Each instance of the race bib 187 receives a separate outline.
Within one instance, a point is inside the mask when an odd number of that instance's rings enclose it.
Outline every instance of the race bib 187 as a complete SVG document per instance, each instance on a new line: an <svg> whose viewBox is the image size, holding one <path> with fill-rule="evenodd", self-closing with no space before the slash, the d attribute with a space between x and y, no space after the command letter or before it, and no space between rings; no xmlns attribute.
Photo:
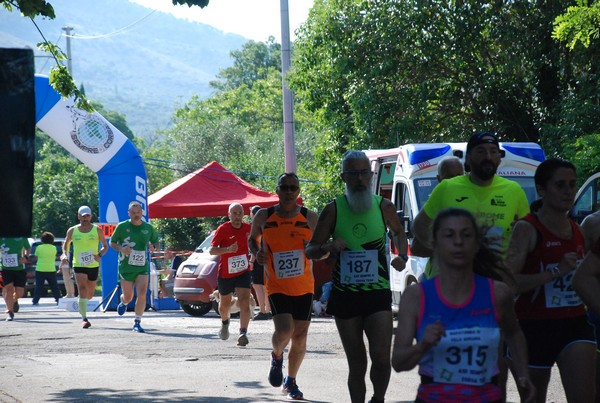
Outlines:
<svg viewBox="0 0 600 403"><path fill-rule="evenodd" d="M341 270L341 284L359 284L376 283L378 280L378 254L377 250L357 250L355 251L342 251L340 256Z"/></svg>

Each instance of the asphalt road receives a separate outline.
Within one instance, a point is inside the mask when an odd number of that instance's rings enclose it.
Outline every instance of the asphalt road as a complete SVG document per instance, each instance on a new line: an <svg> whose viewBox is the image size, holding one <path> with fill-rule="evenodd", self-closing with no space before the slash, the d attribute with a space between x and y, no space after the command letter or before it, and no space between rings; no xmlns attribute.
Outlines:
<svg viewBox="0 0 600 403"><path fill-rule="evenodd" d="M270 361L272 321L251 321L248 335L250 342L247 347L237 347L235 333L225 342L218 338L220 320L214 312L200 318L190 317L182 311L147 311L142 322L147 334L132 333L133 313L129 311L121 318L114 311L90 313L92 328L82 330L78 313L59 309L51 299L42 299L39 306L32 306L29 297L20 301L21 309L12 322L0 322L0 402L164 402L168 401L191 402L261 402L288 401L279 389L270 386L267 377ZM314 402L349 402L346 385L347 365L333 319L315 317L309 331L308 350L297 380L307 400ZM405 402L414 400L418 381L417 371L393 373L386 397L387 402ZM566 402L557 369L554 369L547 401ZM509 383L509 401L518 401L518 395L512 379ZM232 319L230 330L238 329L238 319ZM367 380L367 400L373 391Z"/></svg>

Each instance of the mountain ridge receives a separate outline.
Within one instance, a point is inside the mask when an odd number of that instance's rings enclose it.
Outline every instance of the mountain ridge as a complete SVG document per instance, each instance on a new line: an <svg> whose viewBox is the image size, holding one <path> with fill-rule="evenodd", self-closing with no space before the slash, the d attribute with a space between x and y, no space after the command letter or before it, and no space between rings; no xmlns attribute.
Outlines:
<svg viewBox="0 0 600 403"><path fill-rule="evenodd" d="M84 85L86 94L90 100L102 103L106 109L114 110L125 115L129 126L137 136L150 137L158 131L169 128L174 110L183 104L194 94L204 98L211 94L210 81L214 79L219 70L232 64L230 52L240 48L249 40L237 34L225 33L208 25L177 18L169 14L150 10L140 5L121 0L80 0L76 3L68 0L52 0L57 19L34 19L37 25L48 40L59 45L66 54L67 48L62 28L68 26L73 27L71 40L73 75L77 85ZM27 46L33 48L36 59L36 73L47 74L54 61L47 58L35 46L43 40L33 23L16 11L10 12L0 8L0 47Z"/></svg>

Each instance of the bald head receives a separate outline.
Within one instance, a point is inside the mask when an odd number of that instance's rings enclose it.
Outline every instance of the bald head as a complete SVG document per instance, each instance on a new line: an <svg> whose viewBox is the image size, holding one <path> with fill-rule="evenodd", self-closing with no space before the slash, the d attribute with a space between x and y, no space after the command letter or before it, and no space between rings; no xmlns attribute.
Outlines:
<svg viewBox="0 0 600 403"><path fill-rule="evenodd" d="M462 163L459 158L454 156L450 156L442 159L438 164L438 174L437 176L438 182L442 182L443 180L452 178L464 174L464 168Z"/></svg>

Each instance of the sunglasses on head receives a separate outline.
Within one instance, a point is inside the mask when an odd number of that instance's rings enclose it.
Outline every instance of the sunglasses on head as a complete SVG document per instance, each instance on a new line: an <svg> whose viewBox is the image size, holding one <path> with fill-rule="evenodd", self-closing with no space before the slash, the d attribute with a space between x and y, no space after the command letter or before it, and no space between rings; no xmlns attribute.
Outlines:
<svg viewBox="0 0 600 403"><path fill-rule="evenodd" d="M299 186L293 185L279 185L278 188L283 191L293 191L291 192L297 191L300 189Z"/></svg>

